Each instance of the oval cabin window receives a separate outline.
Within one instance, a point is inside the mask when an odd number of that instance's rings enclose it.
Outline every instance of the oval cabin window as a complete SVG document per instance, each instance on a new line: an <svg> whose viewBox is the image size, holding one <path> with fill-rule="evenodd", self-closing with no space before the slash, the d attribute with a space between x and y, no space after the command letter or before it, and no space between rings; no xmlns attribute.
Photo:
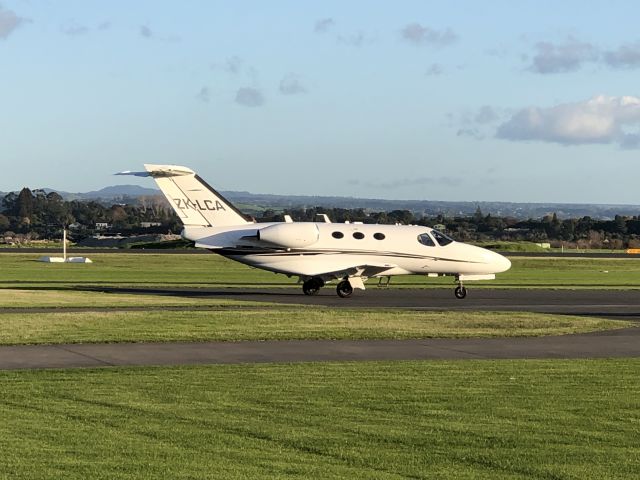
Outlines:
<svg viewBox="0 0 640 480"><path fill-rule="evenodd" d="M355 232L354 234L353 232L353 237L356 239L362 239L366 236L361 232Z"/></svg>
<svg viewBox="0 0 640 480"><path fill-rule="evenodd" d="M344 234L342 232L336 231L332 233L332 236L337 239L340 239L344 237Z"/></svg>
<svg viewBox="0 0 640 480"><path fill-rule="evenodd" d="M381 233L376 233L372 236L377 240L383 240L385 239L385 235Z"/></svg>

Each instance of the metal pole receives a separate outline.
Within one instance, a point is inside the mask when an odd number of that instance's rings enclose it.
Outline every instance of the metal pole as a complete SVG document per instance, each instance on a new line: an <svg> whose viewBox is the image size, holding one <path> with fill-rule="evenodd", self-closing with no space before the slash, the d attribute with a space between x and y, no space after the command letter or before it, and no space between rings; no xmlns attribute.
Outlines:
<svg viewBox="0 0 640 480"><path fill-rule="evenodd" d="M66 228L63 228L63 257L65 263L67 259L66 242Z"/></svg>

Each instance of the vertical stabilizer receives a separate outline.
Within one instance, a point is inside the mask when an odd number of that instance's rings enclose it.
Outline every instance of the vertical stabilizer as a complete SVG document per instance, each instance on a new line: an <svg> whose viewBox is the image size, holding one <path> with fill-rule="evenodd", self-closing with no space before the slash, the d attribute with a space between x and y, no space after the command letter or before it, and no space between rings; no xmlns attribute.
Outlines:
<svg viewBox="0 0 640 480"><path fill-rule="evenodd" d="M121 172L125 174L153 177L159 187L185 226L222 226L241 225L251 223L243 214L226 199L197 175L194 171L184 166L170 165L162 165L144 164L146 172Z"/></svg>

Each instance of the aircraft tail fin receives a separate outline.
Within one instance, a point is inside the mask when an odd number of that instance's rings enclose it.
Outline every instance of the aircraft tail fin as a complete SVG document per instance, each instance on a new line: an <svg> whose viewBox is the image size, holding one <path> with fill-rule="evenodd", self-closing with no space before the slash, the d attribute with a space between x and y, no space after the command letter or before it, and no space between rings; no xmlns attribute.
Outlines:
<svg viewBox="0 0 640 480"><path fill-rule="evenodd" d="M144 164L146 172L132 172L128 171L119 173L121 175L149 176L153 178L185 226L224 226L241 225L251 223L238 209L202 179L192 170L184 166Z"/></svg>

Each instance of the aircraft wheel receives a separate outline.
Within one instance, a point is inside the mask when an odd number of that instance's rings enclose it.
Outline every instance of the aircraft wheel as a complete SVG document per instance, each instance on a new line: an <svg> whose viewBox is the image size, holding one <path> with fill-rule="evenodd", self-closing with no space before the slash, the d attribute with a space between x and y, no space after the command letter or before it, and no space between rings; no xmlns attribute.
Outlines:
<svg viewBox="0 0 640 480"><path fill-rule="evenodd" d="M345 280L346 281L341 281L337 286L337 295L342 298L347 298L351 296L353 292L353 288L349 282Z"/></svg>
<svg viewBox="0 0 640 480"><path fill-rule="evenodd" d="M311 278L303 283L303 290L304 294L309 296L316 295L320 290L324 283L321 279L317 278Z"/></svg>
<svg viewBox="0 0 640 480"><path fill-rule="evenodd" d="M454 293L455 297L459 299L463 299L466 297L467 293L467 291L465 287L463 286L459 286L455 288Z"/></svg>

